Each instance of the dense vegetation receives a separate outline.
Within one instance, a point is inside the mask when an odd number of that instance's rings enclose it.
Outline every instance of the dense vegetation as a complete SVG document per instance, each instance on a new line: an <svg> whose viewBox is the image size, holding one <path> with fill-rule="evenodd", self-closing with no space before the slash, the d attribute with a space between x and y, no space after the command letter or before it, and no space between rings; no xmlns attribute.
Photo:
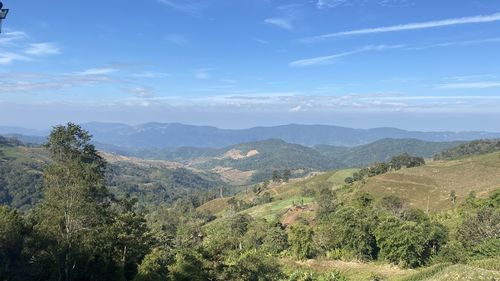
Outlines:
<svg viewBox="0 0 500 281"><path fill-rule="evenodd" d="M303 195L313 197L316 205L313 217L298 218L286 224L274 219L265 219L249 215L245 210L259 204L268 204L276 199L273 190L280 181L286 181L288 172L275 170L274 185L268 182L246 193L259 199L251 202L233 197L227 200L231 208L222 214L211 213L196 207L201 203L188 196L183 196L170 204L160 204L154 208L137 209L137 198L131 198L126 191L111 194L106 177L107 164L90 143L90 135L75 124L70 124L54 128L45 147L50 160L43 168L43 195L32 211L23 214L8 206L0 206L0 280L285 280L348 280L346 275L334 269L320 273L285 265L288 261L299 264L307 258L367 262L373 261L386 262L405 268L415 268L435 264L485 263L500 258L500 190L493 191L487 198L479 199L472 192L462 204L455 203L453 194L449 197L455 204L453 211L431 214L410 207L403 198L389 195L377 201L370 193L362 192L353 185L346 185L333 190L329 184L301 186ZM388 165L394 169L423 165L422 159L404 154L393 158ZM296 202L298 210L306 208L304 202ZM447 267L435 267L433 273L441 272ZM379 280L384 276L373 275L370 279Z"/></svg>
<svg viewBox="0 0 500 281"><path fill-rule="evenodd" d="M346 184L351 184L354 182L362 180L367 177L372 177L386 173L392 170L398 171L402 168L411 168L421 166L425 164L425 160L421 157L416 156L412 156L404 152L403 154L392 157L389 162L376 163L371 166L367 168L364 168L355 173L351 176L344 179Z"/></svg>
<svg viewBox="0 0 500 281"><path fill-rule="evenodd" d="M478 140L466 143L465 143L450 149L448 149L434 156L434 160L451 160L478 155L500 151L500 140Z"/></svg>
<svg viewBox="0 0 500 281"><path fill-rule="evenodd" d="M413 139L383 139L370 144L353 147L341 147L326 145L317 145L312 148L275 139L240 144L218 149L212 148L185 147L174 149L157 149L141 150L133 152L129 151L117 150L118 152L142 158L176 161L202 169L208 170L218 167L226 167L244 172L254 172L249 182L254 183L260 182L271 177L273 170L287 168L293 171L292 177L300 177L311 171L321 171L349 167L362 167L375 163L389 161L391 157L405 153L426 157L430 157L441 151L457 145L461 142L429 142ZM240 153L239 157L229 157L232 152ZM257 153L246 156L251 150Z"/></svg>
<svg viewBox="0 0 500 281"><path fill-rule="evenodd" d="M130 194L139 199L138 205L143 206L172 202L182 197L190 196L201 204L218 196L220 187L226 187L225 183L221 181L217 175L211 173L195 171L183 168L167 168L160 165L147 164L123 161L116 161L106 165L105 176L106 184L112 193L119 196ZM46 149L38 147L28 147L14 138L0 138L0 204L5 204L23 211L29 210L39 201L42 196L44 184L43 179L43 169L53 161L48 156Z"/></svg>

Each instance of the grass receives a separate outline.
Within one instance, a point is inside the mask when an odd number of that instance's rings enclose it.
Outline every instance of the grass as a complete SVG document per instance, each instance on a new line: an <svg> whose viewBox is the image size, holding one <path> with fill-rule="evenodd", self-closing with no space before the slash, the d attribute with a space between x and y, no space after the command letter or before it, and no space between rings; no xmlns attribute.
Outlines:
<svg viewBox="0 0 500 281"><path fill-rule="evenodd" d="M455 190L459 202L463 201L470 192L474 191L478 197L486 197L489 193L495 189L500 188L500 172L500 153L493 153L464 159L449 161L436 161L420 167L391 172L368 179L366 183L361 188L362 190L370 193L379 199L388 195L395 195L399 197L406 198L411 207L419 208L424 210L428 209L432 212L450 209L453 207L450 198L450 191Z"/></svg>
<svg viewBox="0 0 500 281"><path fill-rule="evenodd" d="M246 213L250 215L255 218L263 218L269 221L274 220L280 218L286 211L294 206L294 204L302 204L307 205L313 202L315 198L309 197L295 196L282 200L277 200L270 203L265 204L256 206L246 210L242 211L242 213Z"/></svg>
<svg viewBox="0 0 500 281"><path fill-rule="evenodd" d="M398 280L401 278L409 276L415 272L415 270L403 269L389 264L379 263L368 263L353 261L350 262L334 260L323 260L319 259L302 261L296 261L289 259L281 259L281 264L283 265L286 272L290 273L296 270L311 270L320 273L325 273L330 272L334 269L339 271L348 278L353 281L360 281L371 280L373 276L378 276L382 278L382 280Z"/></svg>
<svg viewBox="0 0 500 281"><path fill-rule="evenodd" d="M434 281L485 281L500 280L500 272L496 271L483 269L466 265L457 264L447 267L441 271L434 275L428 278L419 280Z"/></svg>
<svg viewBox="0 0 500 281"><path fill-rule="evenodd" d="M441 263L443 264L439 264L426 268L424 268L420 270L416 273L404 278L400 280L402 281L416 281L425 280L435 275L450 266L450 264L446 263Z"/></svg>

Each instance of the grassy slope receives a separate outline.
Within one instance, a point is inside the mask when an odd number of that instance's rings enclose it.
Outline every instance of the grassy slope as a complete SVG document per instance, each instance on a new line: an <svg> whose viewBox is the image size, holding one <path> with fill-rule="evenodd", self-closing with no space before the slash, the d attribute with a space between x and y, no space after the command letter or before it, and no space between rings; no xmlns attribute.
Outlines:
<svg viewBox="0 0 500 281"><path fill-rule="evenodd" d="M440 210L452 208L449 198L449 191L454 189L461 201L471 191L475 191L478 196L485 196L492 190L500 187L500 153L493 153L459 160L430 162L426 166L392 172L368 179L367 183L359 188L372 193L377 199L390 194L408 198L413 207L426 208L429 193L429 205L431 210ZM354 281L359 280L370 280L375 275L382 277L382 280L407 281L480 280L488 281L493 280L500 280L500 273L496 259L485 262L472 262L467 265L456 265L440 264L416 270L402 269L395 266L379 262L371 263L335 261L329 260L311 260L298 262L285 258L280 261L288 271L292 271L298 268L313 270L319 272L326 272L337 269ZM250 214L255 217L270 219L279 217L286 220L293 202L297 203L303 200L306 207L301 216L314 216L314 202L312 197L302 195L304 189L325 186L335 189L342 186L345 177L352 175L355 169L348 169L324 173L309 178L293 180L289 183L274 185L267 191L275 198L273 202L253 207L241 212ZM227 207L226 199L217 199L200 207L222 215ZM254 195L251 191L238 194L237 198L241 200L251 200Z"/></svg>
<svg viewBox="0 0 500 281"><path fill-rule="evenodd" d="M469 192L474 191L478 197L485 197L494 189L500 188L500 153L489 154L451 161L439 161L431 162L424 166L410 169L405 169L398 171L385 174L368 179L361 189L370 193L377 198L392 194L407 199L412 207L414 207L426 210L428 205L430 211L437 211L452 208L452 204L450 200L450 192L455 189L459 202L465 199Z"/></svg>

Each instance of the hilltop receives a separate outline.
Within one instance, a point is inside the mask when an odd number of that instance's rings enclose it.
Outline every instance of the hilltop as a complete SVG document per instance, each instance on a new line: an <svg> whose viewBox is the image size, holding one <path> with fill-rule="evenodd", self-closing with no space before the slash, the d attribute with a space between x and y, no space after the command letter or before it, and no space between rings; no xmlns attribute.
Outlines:
<svg viewBox="0 0 500 281"><path fill-rule="evenodd" d="M199 126L176 123L148 123L134 126L125 124L92 122L83 124L82 127L93 134L95 142L128 151L140 149L159 149L185 147L201 147L220 148L247 142L261 141L269 139L280 139L289 143L311 146L322 144L340 146L356 146L371 143L384 138L405 139L411 138L427 141L446 142L459 140L463 141L490 138L500 138L500 133L482 132L429 132L409 131L390 127L367 129L358 129L329 125L308 125L294 124L266 127L257 127L245 129L224 129L208 126ZM0 127L0 134L14 134L40 136L46 136L49 130L34 130L12 127Z"/></svg>

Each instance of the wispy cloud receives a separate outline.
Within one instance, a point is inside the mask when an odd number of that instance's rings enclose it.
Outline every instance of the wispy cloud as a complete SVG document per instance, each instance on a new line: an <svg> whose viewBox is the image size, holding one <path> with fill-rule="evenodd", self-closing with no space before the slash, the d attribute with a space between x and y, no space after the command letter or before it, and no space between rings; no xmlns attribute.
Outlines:
<svg viewBox="0 0 500 281"><path fill-rule="evenodd" d="M154 96L154 89L151 87L146 86L142 86L140 87L126 88L122 88L123 91L131 93L141 98L148 98Z"/></svg>
<svg viewBox="0 0 500 281"><path fill-rule="evenodd" d="M118 71L117 69L113 68L90 68L92 69L88 69L81 72L77 72L76 74L85 76L86 75L104 75L113 73Z"/></svg>
<svg viewBox="0 0 500 281"><path fill-rule="evenodd" d="M438 85L436 88L439 89L481 89L496 88L500 88L500 81L496 82L491 82L487 81L489 82L479 82L459 83L451 83Z"/></svg>
<svg viewBox="0 0 500 281"><path fill-rule="evenodd" d="M2 35L0 38L0 46L5 45L11 44L17 41L24 40L29 38L28 34L22 31L9 31L2 33Z"/></svg>
<svg viewBox="0 0 500 281"><path fill-rule="evenodd" d="M204 80L212 78L212 74L211 76L210 71L212 69L205 68L203 69L196 69L194 72L194 77L201 80Z"/></svg>
<svg viewBox="0 0 500 281"><path fill-rule="evenodd" d="M294 61L289 64L290 66L299 67L329 64L333 63L336 59L347 56L360 53L372 51L380 51L390 49L396 49L403 48L405 45L370 45L355 50L339 53L331 55L304 59Z"/></svg>
<svg viewBox="0 0 500 281"><path fill-rule="evenodd" d="M30 59L29 57L19 54L11 52L6 52L0 51L0 65L5 65L13 63L15 61L29 61Z"/></svg>
<svg viewBox="0 0 500 281"><path fill-rule="evenodd" d="M349 0L318 0L316 3L316 7L319 9L333 8L344 5L349 2L347 1Z"/></svg>
<svg viewBox="0 0 500 281"><path fill-rule="evenodd" d="M130 76L137 78L149 78L153 79L154 78L162 78L172 76L168 73L158 72L137 72L139 73L134 73Z"/></svg>
<svg viewBox="0 0 500 281"><path fill-rule="evenodd" d="M264 45L267 45L272 44L268 41L263 39L258 38L254 38L253 41L257 42Z"/></svg>
<svg viewBox="0 0 500 281"><path fill-rule="evenodd" d="M190 41L185 36L178 34L169 34L165 36L165 40L173 44L181 46L185 46L189 45Z"/></svg>
<svg viewBox="0 0 500 281"><path fill-rule="evenodd" d="M292 23L290 19L282 18L268 18L264 20L265 23L273 25L284 29L292 31L294 28Z"/></svg>
<svg viewBox="0 0 500 281"><path fill-rule="evenodd" d="M328 9L340 7L345 6L365 6L371 4L377 5L383 7L394 7L411 6L415 4L414 0L372 0L368 1L364 0L318 0L315 2L318 9Z"/></svg>
<svg viewBox="0 0 500 281"><path fill-rule="evenodd" d="M301 41L305 42L314 42L324 40L329 38L353 35L361 35L378 33L395 32L412 30L433 28L450 26L467 24L471 24L493 22L500 21L500 13L497 13L489 15L480 15L467 17L455 18L433 21L409 23L405 24L379 27L345 31L334 33L326 34L309 38L306 38Z"/></svg>
<svg viewBox="0 0 500 281"><path fill-rule="evenodd" d="M158 0L156 1L167 6L173 9L186 13L193 15L200 15L202 11L206 6L206 2L197 0Z"/></svg>
<svg viewBox="0 0 500 281"><path fill-rule="evenodd" d="M24 51L25 53L30 55L37 56L51 55L58 54L60 53L60 49L56 44L46 42L48 43L36 43L30 44L29 48Z"/></svg>

